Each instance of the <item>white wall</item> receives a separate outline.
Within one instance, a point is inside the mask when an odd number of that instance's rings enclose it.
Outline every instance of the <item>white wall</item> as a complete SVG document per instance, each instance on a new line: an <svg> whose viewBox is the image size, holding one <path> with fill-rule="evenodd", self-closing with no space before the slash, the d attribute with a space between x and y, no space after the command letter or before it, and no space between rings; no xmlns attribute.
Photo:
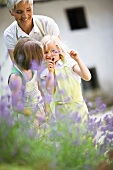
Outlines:
<svg viewBox="0 0 113 170"><path fill-rule="evenodd" d="M113 89L113 75L112 77L113 71L113 1L111 0L68 0L66 1L60 0L58 1L49 2L43 3L35 3L34 6L34 14L41 14L46 15L51 17L55 20L58 25L60 29L60 34L62 39L68 46L68 48L73 48L75 49L79 52L80 56L85 63L89 68L94 66L96 69L98 76L99 82L101 87L104 91L111 92ZM69 25L67 17L65 11L68 8L78 7L82 5L85 9L86 17L88 25L88 28L86 29L77 30L71 31ZM0 23L3 23L0 27L0 48L1 46L0 54L1 60L0 58L0 63L4 60L6 52L6 48L3 39L3 32L6 27L13 21L13 18L9 16L9 12L8 12L7 8L1 8L0 11ZM11 67L11 63L9 59L8 58L3 69L5 73L5 83L7 78L9 71Z"/></svg>
<svg viewBox="0 0 113 170"><path fill-rule="evenodd" d="M4 8L0 8L0 64L1 68L0 75L0 96L3 95L6 90L10 90L7 88L8 76L12 66L12 63L8 55L7 51L3 38L3 33L6 27L13 21L13 17L10 17L10 15L8 10L5 6ZM1 75L3 79L3 81L1 81L1 80Z"/></svg>

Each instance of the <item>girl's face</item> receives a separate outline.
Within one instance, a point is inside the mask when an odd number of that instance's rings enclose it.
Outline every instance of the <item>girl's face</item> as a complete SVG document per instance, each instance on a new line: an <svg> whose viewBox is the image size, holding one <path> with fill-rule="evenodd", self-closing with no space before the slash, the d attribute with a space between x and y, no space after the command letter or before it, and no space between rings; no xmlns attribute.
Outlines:
<svg viewBox="0 0 113 170"><path fill-rule="evenodd" d="M59 57L60 52L57 45L54 43L49 43L45 46L47 47L44 47L44 58L46 61L49 60L53 60L54 57L54 62L58 62L56 61L60 60L60 55Z"/></svg>
<svg viewBox="0 0 113 170"><path fill-rule="evenodd" d="M26 30L29 26L31 29L32 23L33 9L33 5L26 2L25 4L23 1L20 1L15 7L13 11L11 12L10 12L13 17L14 15L16 22L17 20L18 25L24 30Z"/></svg>

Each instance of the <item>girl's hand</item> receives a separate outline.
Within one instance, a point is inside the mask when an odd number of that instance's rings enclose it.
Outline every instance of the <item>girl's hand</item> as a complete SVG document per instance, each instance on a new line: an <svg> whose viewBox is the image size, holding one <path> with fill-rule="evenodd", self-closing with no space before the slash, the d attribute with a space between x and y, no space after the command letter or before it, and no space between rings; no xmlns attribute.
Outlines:
<svg viewBox="0 0 113 170"><path fill-rule="evenodd" d="M54 72L55 67L54 58L52 60L48 60L47 63L49 72Z"/></svg>
<svg viewBox="0 0 113 170"><path fill-rule="evenodd" d="M68 53L71 57L72 58L77 61L79 59L78 52L76 51L71 49L71 50L68 51Z"/></svg>

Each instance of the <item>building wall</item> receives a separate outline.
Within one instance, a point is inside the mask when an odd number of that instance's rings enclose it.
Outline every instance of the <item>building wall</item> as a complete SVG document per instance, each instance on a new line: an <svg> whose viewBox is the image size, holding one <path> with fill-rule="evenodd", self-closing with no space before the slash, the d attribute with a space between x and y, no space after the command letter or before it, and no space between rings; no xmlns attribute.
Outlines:
<svg viewBox="0 0 113 170"><path fill-rule="evenodd" d="M109 93L113 90L113 80L112 76L113 72L113 20L113 1L111 0L76 0L67 0L67 1L60 0L58 1L39 3L34 3L34 14L45 15L52 17L56 22L58 25L60 29L60 34L61 38L68 47L68 49L72 48L76 49L79 53L80 56L87 66L89 68L95 67L96 69L97 74L100 86L101 89ZM5 57L7 52L3 39L3 32L6 27L13 21L13 17L9 16L10 15L6 7L2 8L0 8L0 23L2 23L0 27L0 48L1 46L0 55L1 59L0 60L0 64L4 62L4 66L2 66L2 75L4 75L4 83L7 84L7 78L12 65L10 60L8 56L6 61ZM69 8L73 8L74 7L84 7L86 16L86 19L88 24L88 28L84 29L76 30L71 31L69 24L65 10L65 9Z"/></svg>

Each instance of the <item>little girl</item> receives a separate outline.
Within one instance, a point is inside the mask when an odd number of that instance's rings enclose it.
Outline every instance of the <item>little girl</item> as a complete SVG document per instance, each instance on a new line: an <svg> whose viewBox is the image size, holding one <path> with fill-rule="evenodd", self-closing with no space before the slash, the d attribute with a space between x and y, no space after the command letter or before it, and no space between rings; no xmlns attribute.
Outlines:
<svg viewBox="0 0 113 170"><path fill-rule="evenodd" d="M65 49L63 44L60 39L56 36L52 35L46 35L41 41L43 45L45 60L47 64L48 69L47 67L43 72L42 71L41 78L46 80L46 89L48 93L53 95L53 100L55 107L55 114L56 118L59 114L71 114L78 113L84 122L88 117L88 110L85 102L83 99L80 82L81 77L84 80L88 81L91 79L91 75L88 69L79 57L78 53L74 50L70 50L68 53L69 53L70 57L65 56L67 55L66 49Z"/></svg>
<svg viewBox="0 0 113 170"><path fill-rule="evenodd" d="M8 82L12 93L12 104L13 108L16 113L20 113L26 115L26 116L31 115L31 114L35 116L37 124L38 125L44 121L45 117L45 108L43 100L41 91L39 86L37 73L36 68L40 68L43 58L43 51L41 43L33 39L29 38L22 38L16 45L14 51L14 59L15 63L14 66L11 71ZM34 67L35 65L35 69Z"/></svg>

